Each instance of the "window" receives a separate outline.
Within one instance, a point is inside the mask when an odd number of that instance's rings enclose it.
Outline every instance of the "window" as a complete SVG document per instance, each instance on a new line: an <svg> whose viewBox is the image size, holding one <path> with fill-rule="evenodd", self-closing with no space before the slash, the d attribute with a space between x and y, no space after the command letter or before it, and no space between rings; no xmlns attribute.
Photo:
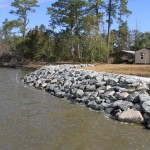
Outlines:
<svg viewBox="0 0 150 150"><path fill-rule="evenodd" d="M140 52L141 59L144 59L145 54L142 52L141 54Z"/></svg>

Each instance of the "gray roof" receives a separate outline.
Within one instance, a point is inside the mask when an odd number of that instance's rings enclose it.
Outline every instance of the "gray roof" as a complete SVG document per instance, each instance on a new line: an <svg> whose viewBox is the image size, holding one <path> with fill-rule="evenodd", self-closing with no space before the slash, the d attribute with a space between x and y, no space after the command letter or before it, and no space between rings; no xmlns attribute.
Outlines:
<svg viewBox="0 0 150 150"><path fill-rule="evenodd" d="M135 55L135 51L123 50L122 49L123 52L128 53Z"/></svg>

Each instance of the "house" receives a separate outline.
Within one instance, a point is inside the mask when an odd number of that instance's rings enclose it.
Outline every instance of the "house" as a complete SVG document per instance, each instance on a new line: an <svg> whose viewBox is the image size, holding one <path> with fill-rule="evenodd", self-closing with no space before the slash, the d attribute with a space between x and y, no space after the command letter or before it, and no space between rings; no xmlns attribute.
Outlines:
<svg viewBox="0 0 150 150"><path fill-rule="evenodd" d="M121 51L113 53L111 53L109 59L109 63L134 63L135 61L135 51L123 50L121 50Z"/></svg>
<svg viewBox="0 0 150 150"><path fill-rule="evenodd" d="M142 48L144 49L137 50L135 53L135 63L138 64L150 64L150 49L146 48Z"/></svg>
<svg viewBox="0 0 150 150"><path fill-rule="evenodd" d="M135 61L135 51L123 50L122 49L122 54L121 59L122 59L124 63L134 63Z"/></svg>

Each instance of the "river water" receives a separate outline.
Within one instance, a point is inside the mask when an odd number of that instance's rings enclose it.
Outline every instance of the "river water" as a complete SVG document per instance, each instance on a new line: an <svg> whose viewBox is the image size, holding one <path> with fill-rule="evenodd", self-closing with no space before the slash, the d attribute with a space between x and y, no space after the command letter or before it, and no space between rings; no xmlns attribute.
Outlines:
<svg viewBox="0 0 150 150"><path fill-rule="evenodd" d="M19 77L23 76L25 73L24 71L16 69L8 69L0 68L0 150L150 150L150 131L145 129L141 126L132 124L125 124L111 120L106 117L104 113L92 111L87 108L77 104L70 104L67 100L63 99L58 99L43 91L35 89L24 84L19 81Z"/></svg>

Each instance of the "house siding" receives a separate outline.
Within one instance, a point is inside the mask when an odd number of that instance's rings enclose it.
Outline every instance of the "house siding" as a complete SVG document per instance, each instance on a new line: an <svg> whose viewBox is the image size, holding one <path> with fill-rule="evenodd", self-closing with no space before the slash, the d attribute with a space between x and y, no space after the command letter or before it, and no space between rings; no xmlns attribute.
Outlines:
<svg viewBox="0 0 150 150"><path fill-rule="evenodd" d="M144 63L149 64L150 64L150 50L146 49L142 49L135 52L135 63L138 64L146 64ZM141 53L144 53L144 59L141 59Z"/></svg>

